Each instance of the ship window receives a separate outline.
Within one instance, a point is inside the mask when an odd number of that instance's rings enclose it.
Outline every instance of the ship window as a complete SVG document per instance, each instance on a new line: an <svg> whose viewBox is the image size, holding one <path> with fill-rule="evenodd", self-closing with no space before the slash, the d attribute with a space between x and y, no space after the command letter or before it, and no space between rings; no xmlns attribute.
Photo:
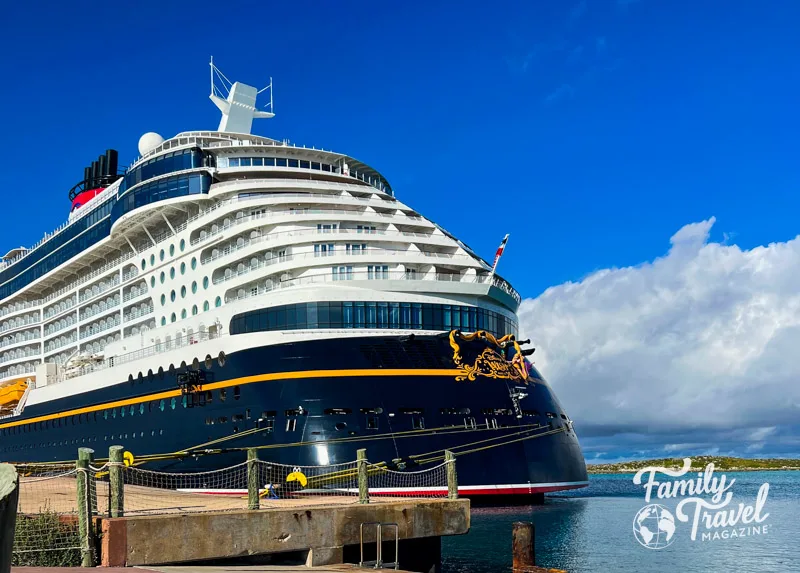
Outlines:
<svg viewBox="0 0 800 573"><path fill-rule="evenodd" d="M169 254L170 256L174 256L175 249L174 244L171 244L169 247Z"/></svg>
<svg viewBox="0 0 800 573"><path fill-rule="evenodd" d="M156 279L154 275L153 277L152 275L150 283L152 289L153 288L154 288L156 283Z"/></svg>
<svg viewBox="0 0 800 573"><path fill-rule="evenodd" d="M163 316L161 318L161 326L165 326L167 322L166 318L167 317Z"/></svg>
<svg viewBox="0 0 800 573"><path fill-rule="evenodd" d="M155 254L151 254L150 259L150 265L153 266L155 265Z"/></svg>
<svg viewBox="0 0 800 573"><path fill-rule="evenodd" d="M170 319L172 323L176 322L177 318L175 313L172 313Z"/></svg>
<svg viewBox="0 0 800 573"><path fill-rule="evenodd" d="M165 253L164 249L161 249L159 255L160 262L161 261L163 261L165 257Z"/></svg>
<svg viewBox="0 0 800 573"><path fill-rule="evenodd" d="M165 281L165 274L163 270L160 274L160 281L162 285Z"/></svg>
<svg viewBox="0 0 800 573"><path fill-rule="evenodd" d="M234 414L232 417L232 421L235 422L245 421L244 420L244 415L242 414Z"/></svg>
<svg viewBox="0 0 800 573"><path fill-rule="evenodd" d="M180 244L180 251L183 252L185 248L185 240L183 239L181 239Z"/></svg>
<svg viewBox="0 0 800 573"><path fill-rule="evenodd" d="M379 420L377 416L367 416L366 423L367 430L368 429L378 429L379 427Z"/></svg>
<svg viewBox="0 0 800 573"><path fill-rule="evenodd" d="M185 298L187 290L185 285L181 287L181 297L184 298Z"/></svg>
<svg viewBox="0 0 800 573"><path fill-rule="evenodd" d="M173 396L170 401L170 407L173 411L176 408L177 402L175 398Z"/></svg>
<svg viewBox="0 0 800 573"><path fill-rule="evenodd" d="M180 271L181 275L185 274L186 266L185 262L182 262L180 266Z"/></svg>
<svg viewBox="0 0 800 573"><path fill-rule="evenodd" d="M228 161L228 167L239 167L240 163L240 159L238 158L229 158Z"/></svg>
<svg viewBox="0 0 800 573"><path fill-rule="evenodd" d="M292 432L296 430L296 418L288 418L286 422L286 432Z"/></svg>
<svg viewBox="0 0 800 573"><path fill-rule="evenodd" d="M234 398L235 400L239 400L241 396L240 387L238 386L234 386L233 391Z"/></svg>
<svg viewBox="0 0 800 573"><path fill-rule="evenodd" d="M142 259L141 264L141 269L144 270L145 270L146 266L146 260L144 259Z"/></svg>
<svg viewBox="0 0 800 573"><path fill-rule="evenodd" d="M222 303L222 301L221 297L217 296L215 300L215 307L221 307Z"/></svg>
<svg viewBox="0 0 800 573"><path fill-rule="evenodd" d="M285 410L285 415L288 417L294 417L302 415L302 411L298 409L287 409L289 410Z"/></svg>
<svg viewBox="0 0 800 573"><path fill-rule="evenodd" d="M349 408L329 408L324 410L324 414L329 415L348 415L352 413L352 410Z"/></svg>
<svg viewBox="0 0 800 573"><path fill-rule="evenodd" d="M207 289L209 285L209 281L208 277L204 277L203 280L203 288L206 289Z"/></svg>
<svg viewBox="0 0 800 573"><path fill-rule="evenodd" d="M197 282L195 281L193 281L191 285L191 289L193 294L195 294L197 291Z"/></svg>
<svg viewBox="0 0 800 573"><path fill-rule="evenodd" d="M210 305L208 301L204 301L203 307L203 311L207 311L210 309Z"/></svg>
<svg viewBox="0 0 800 573"><path fill-rule="evenodd" d="M310 162L306 160L300 160L299 162L299 166L300 168L309 169L310 167Z"/></svg>
<svg viewBox="0 0 800 573"><path fill-rule="evenodd" d="M175 269L176 268L172 267L170 269L170 279L174 279L176 274Z"/></svg>
<svg viewBox="0 0 800 573"><path fill-rule="evenodd" d="M174 290L172 290L170 294L170 300L173 302L175 302L176 298L176 291Z"/></svg>
<svg viewBox="0 0 800 573"><path fill-rule="evenodd" d="M191 310L192 312L192 316L197 315L198 311L198 309L197 305L193 305Z"/></svg>
<svg viewBox="0 0 800 573"><path fill-rule="evenodd" d="M318 170L320 170L320 163L318 162L311 162L311 169Z"/></svg>
<svg viewBox="0 0 800 573"><path fill-rule="evenodd" d="M412 428L416 430L423 429L424 429L425 425L424 424L424 419L423 417L418 415L414 415L413 417L412 415Z"/></svg>
<svg viewBox="0 0 800 573"><path fill-rule="evenodd" d="M182 309L181 314L181 319L183 319L187 318L187 313L186 309Z"/></svg>
<svg viewBox="0 0 800 573"><path fill-rule="evenodd" d="M400 408L399 407L398 412L402 414L416 415L420 415L424 414L424 409L422 408Z"/></svg>
<svg viewBox="0 0 800 573"><path fill-rule="evenodd" d="M197 260L194 256L191 260L191 266L192 270L196 269L197 261Z"/></svg>
<svg viewBox="0 0 800 573"><path fill-rule="evenodd" d="M228 421L227 417L223 416L222 416L218 418L218 422L221 424L223 423L227 423Z"/></svg>
<svg viewBox="0 0 800 573"><path fill-rule="evenodd" d="M166 295L164 294L162 294L160 300L162 306L164 306L166 303Z"/></svg>
<svg viewBox="0 0 800 573"><path fill-rule="evenodd" d="M299 163L297 159L289 159L288 162L288 166L290 167L297 168Z"/></svg>
<svg viewBox="0 0 800 573"><path fill-rule="evenodd" d="M275 418L278 412L274 411L263 411L261 416L266 419L271 418Z"/></svg>
<svg viewBox="0 0 800 573"><path fill-rule="evenodd" d="M227 392L226 389L220 389L219 394L219 398L221 402L224 402L225 401L227 396Z"/></svg>
<svg viewBox="0 0 800 573"><path fill-rule="evenodd" d="M360 412L364 414L379 414L383 413L383 408L379 407L375 408L362 408L361 407Z"/></svg>
<svg viewBox="0 0 800 573"><path fill-rule="evenodd" d="M347 428L347 423L345 422L339 422L334 425L336 430L341 431Z"/></svg>

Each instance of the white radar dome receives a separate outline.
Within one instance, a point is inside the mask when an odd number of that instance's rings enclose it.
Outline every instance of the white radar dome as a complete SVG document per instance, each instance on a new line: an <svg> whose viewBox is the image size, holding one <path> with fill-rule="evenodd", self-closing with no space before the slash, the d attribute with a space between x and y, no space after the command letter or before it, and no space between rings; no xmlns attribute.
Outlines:
<svg viewBox="0 0 800 573"><path fill-rule="evenodd" d="M164 139L162 136L154 132L148 132L141 136L138 143L138 148L140 155L144 155L162 143L163 143Z"/></svg>

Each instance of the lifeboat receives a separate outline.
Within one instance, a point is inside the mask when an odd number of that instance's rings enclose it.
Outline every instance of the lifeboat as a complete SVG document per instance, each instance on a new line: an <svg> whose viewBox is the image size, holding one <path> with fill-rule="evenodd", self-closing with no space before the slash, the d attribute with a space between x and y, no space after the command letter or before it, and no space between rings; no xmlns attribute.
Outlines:
<svg viewBox="0 0 800 573"><path fill-rule="evenodd" d="M0 411L4 412L8 410L13 410L22 398L23 397L28 384L28 378L9 381L10 382L0 387Z"/></svg>

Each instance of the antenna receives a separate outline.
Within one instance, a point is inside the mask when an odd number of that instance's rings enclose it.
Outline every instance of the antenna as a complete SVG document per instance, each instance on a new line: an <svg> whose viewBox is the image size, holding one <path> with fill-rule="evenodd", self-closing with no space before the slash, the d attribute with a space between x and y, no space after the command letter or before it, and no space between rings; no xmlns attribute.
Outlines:
<svg viewBox="0 0 800 573"><path fill-rule="evenodd" d="M245 134L250 134L252 126L252 120L258 118L270 118L274 117L272 78L267 86L258 91L255 87L237 82L232 82L213 64L213 55L210 61L210 98L223 114L221 119L218 131ZM261 110L256 107L256 102L258 95L269 90L269 104L265 106L268 110Z"/></svg>

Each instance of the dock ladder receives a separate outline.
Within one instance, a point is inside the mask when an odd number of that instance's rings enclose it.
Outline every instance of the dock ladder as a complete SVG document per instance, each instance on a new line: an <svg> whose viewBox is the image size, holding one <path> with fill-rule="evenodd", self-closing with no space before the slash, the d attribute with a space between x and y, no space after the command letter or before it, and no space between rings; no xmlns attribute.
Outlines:
<svg viewBox="0 0 800 573"><path fill-rule="evenodd" d="M399 571L399 528L397 523L375 522L364 522L360 524L360 558L359 567L364 567L376 569L387 568L392 568ZM395 549L394 562L384 562L382 554L382 534L383 528L394 528L395 536ZM376 560L364 561L364 526L376 526Z"/></svg>

